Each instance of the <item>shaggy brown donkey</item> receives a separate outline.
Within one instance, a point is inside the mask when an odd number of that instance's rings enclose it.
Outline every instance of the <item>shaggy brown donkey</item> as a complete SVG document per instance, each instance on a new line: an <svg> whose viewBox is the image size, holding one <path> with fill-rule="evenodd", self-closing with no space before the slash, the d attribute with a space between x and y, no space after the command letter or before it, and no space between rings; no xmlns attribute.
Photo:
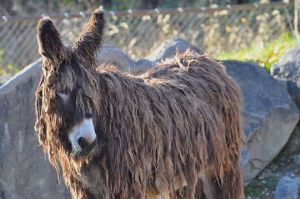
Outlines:
<svg viewBox="0 0 300 199"><path fill-rule="evenodd" d="M91 198L124 199L157 198L163 195L173 198L194 198L195 190L201 195L202 184L199 180L200 175L204 174L209 185L212 197L216 199L243 199L243 183L240 165L240 153L243 135L240 118L241 100L239 88L233 80L227 75L223 66L209 57L191 52L176 55L173 59L161 63L143 75L137 76L122 73L112 67L101 66L97 68L95 53L100 48L105 21L102 11L96 10L73 48L64 46L59 32L50 19L46 17L40 20L37 27L38 33L39 51L43 58L43 74L36 95L36 128L39 132L39 140L53 165L58 172L62 169L65 182L70 189L73 198Z"/></svg>

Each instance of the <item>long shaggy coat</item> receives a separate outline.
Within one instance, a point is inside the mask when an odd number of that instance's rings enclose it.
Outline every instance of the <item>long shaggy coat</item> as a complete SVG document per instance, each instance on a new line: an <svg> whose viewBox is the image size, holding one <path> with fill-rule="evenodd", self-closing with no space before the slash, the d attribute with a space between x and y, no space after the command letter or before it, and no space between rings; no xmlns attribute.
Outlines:
<svg viewBox="0 0 300 199"><path fill-rule="evenodd" d="M63 46L59 32L48 17L39 21L38 28L39 51L43 57L43 74L36 95L36 111L37 115L36 128L39 132L39 140L53 165L57 170L62 169L64 179L74 198L117 198L121 199L154 198L167 194L172 198L195 198L195 191L200 192L196 198L205 198L202 185L199 175L204 174L213 198L224 199L243 199L243 183L240 165L240 152L243 141L243 133L241 125L241 97L238 85L227 75L223 66L208 56L188 51L183 54L177 54L169 60L157 64L154 68L139 76L121 73L112 66L101 66L97 68L95 54L100 47L104 25L103 11L97 10L92 15L91 19L78 40L72 48ZM72 153L72 146L68 137L69 131L86 117L92 118L95 131L97 136L96 143L87 154L77 156Z"/></svg>

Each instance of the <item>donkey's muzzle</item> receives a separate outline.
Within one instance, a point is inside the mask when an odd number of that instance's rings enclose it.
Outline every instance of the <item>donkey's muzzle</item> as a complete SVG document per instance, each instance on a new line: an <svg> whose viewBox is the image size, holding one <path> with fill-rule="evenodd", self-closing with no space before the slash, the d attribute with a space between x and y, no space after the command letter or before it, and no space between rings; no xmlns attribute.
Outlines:
<svg viewBox="0 0 300 199"><path fill-rule="evenodd" d="M92 118L88 118L87 120L86 117L83 121L78 124L74 126L69 134L69 140L72 146L72 154L76 155L77 154L83 154L90 155L87 153L91 152L91 149L95 146L96 142L96 134L95 132L93 123Z"/></svg>
<svg viewBox="0 0 300 199"><path fill-rule="evenodd" d="M71 155L79 158L80 157L87 156L91 154L92 152L92 151L96 145L96 139L93 143L89 144L86 141L86 145L82 147L82 150L80 151L75 152L75 150Z"/></svg>

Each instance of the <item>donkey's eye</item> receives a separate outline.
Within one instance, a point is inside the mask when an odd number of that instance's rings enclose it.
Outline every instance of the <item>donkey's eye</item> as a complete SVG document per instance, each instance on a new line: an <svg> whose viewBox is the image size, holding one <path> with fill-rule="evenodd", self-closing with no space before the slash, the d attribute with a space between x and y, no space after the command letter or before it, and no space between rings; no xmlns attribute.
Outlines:
<svg viewBox="0 0 300 199"><path fill-rule="evenodd" d="M93 117L93 113L89 112L86 112L85 114L85 118L92 118Z"/></svg>
<svg viewBox="0 0 300 199"><path fill-rule="evenodd" d="M58 95L63 101L64 102L66 103L67 102L69 98L69 94L66 93L56 92Z"/></svg>

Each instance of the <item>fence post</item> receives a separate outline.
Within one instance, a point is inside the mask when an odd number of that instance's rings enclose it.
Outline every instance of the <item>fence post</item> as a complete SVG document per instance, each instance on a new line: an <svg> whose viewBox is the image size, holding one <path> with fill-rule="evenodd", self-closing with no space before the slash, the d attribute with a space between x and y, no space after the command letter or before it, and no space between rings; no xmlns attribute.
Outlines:
<svg viewBox="0 0 300 199"><path fill-rule="evenodd" d="M295 10L294 13L295 14L294 19L294 33L297 38L299 37L300 23L300 0L295 0L294 3L295 4L294 9Z"/></svg>

